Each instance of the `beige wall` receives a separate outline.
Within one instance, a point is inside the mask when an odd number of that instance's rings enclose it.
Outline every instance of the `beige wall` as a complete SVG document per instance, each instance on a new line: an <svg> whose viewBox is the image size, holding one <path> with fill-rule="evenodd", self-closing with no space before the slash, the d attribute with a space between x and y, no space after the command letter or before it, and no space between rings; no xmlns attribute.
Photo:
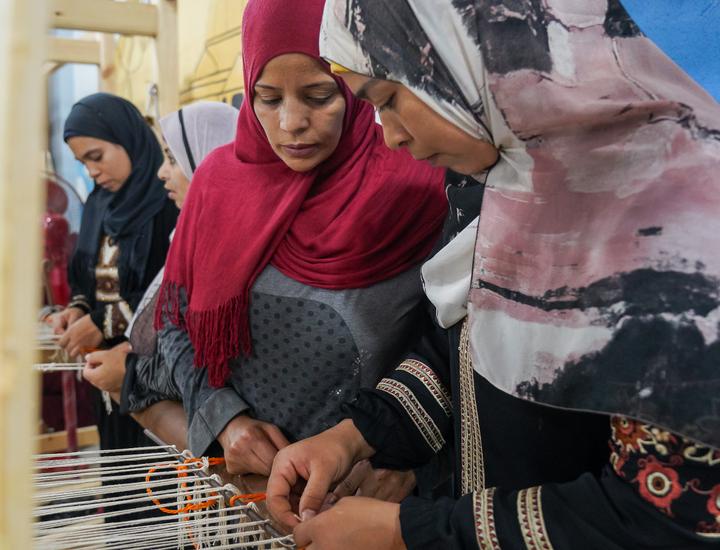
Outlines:
<svg viewBox="0 0 720 550"><path fill-rule="evenodd" d="M178 19L179 47L178 58L180 78L180 103L186 104L199 99L223 100L230 102L233 95L242 90L242 67L240 59L241 43L240 28L243 10L247 0L178 0ZM115 57L115 92L131 100L145 113L150 85L157 81L156 57L153 40L140 37L119 37Z"/></svg>

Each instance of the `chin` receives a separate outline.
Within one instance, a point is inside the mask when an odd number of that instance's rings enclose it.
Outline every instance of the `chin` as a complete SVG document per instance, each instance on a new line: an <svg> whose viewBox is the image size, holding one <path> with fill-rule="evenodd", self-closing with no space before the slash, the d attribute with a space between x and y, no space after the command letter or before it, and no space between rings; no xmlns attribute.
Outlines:
<svg viewBox="0 0 720 550"><path fill-rule="evenodd" d="M280 159L292 170L296 172L306 172L312 170L318 166L324 159L312 158L302 159L283 157Z"/></svg>
<svg viewBox="0 0 720 550"><path fill-rule="evenodd" d="M481 173L485 171L488 167L484 164L480 164L476 162L468 162L458 161L447 165L447 168L457 173L468 176L473 176Z"/></svg>

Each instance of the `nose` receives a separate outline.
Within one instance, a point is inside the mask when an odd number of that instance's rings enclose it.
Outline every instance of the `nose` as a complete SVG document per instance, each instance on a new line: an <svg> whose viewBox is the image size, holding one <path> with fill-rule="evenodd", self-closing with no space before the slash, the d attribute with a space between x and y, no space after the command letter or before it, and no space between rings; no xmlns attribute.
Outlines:
<svg viewBox="0 0 720 550"><path fill-rule="evenodd" d="M91 179L95 180L99 179L99 177L102 173L98 166L93 163L87 163L86 168Z"/></svg>
<svg viewBox="0 0 720 550"><path fill-rule="evenodd" d="M280 125L280 129L291 134L299 134L306 130L310 124L307 107L293 98L289 98L283 102L280 110L279 117Z"/></svg>
<svg viewBox="0 0 720 550"><path fill-rule="evenodd" d="M386 146L392 150L397 150L403 147L407 147L412 140L411 136L397 118L388 114L380 113L380 117L383 131L384 139Z"/></svg>
<svg viewBox="0 0 720 550"><path fill-rule="evenodd" d="M169 163L166 158L165 160L158 170L157 174L158 178L163 181L168 182L170 178L170 170Z"/></svg>

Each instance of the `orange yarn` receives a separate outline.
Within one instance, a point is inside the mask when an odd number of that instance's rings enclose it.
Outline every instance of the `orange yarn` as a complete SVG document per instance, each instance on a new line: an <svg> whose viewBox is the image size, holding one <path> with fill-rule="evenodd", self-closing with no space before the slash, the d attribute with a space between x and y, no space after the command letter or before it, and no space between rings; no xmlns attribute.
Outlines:
<svg viewBox="0 0 720 550"><path fill-rule="evenodd" d="M159 500L153 496L152 488L146 486L146 491L151 500L158 508L162 512L175 515L205 509L213 506L217 503L217 499L209 499L205 501L193 504L187 504L184 508L173 509L163 506ZM174 466L178 472L178 478L187 478L187 464L203 463L203 459L195 458L190 458L185 460L183 464L169 464L165 466ZM209 465L218 465L224 463L224 458L208 458ZM149 484L153 473L156 472L158 467L152 467L148 472L145 479ZM187 489L187 483L183 482L180 487ZM186 500L192 500L191 495L186 495ZM213 496L218 494L214 492Z"/></svg>
<svg viewBox="0 0 720 550"><path fill-rule="evenodd" d="M260 493L252 493L236 495L229 500L229 505L233 506L239 501L240 501L246 504L260 502L266 499L266 493L258 492Z"/></svg>

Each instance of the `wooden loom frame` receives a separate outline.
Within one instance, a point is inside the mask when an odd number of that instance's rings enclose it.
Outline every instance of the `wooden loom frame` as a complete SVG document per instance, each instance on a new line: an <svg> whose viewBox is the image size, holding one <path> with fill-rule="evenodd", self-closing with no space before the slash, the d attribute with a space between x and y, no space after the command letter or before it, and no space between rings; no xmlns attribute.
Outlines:
<svg viewBox="0 0 720 550"><path fill-rule="evenodd" d="M46 45L46 0L0 0L0 95L0 548L31 548L31 502L33 491L31 468L37 425L37 378L31 367L35 356L36 313L39 302L41 251L40 240L42 189L40 177L45 114L42 71Z"/></svg>
<svg viewBox="0 0 720 550"><path fill-rule="evenodd" d="M100 89L111 93L115 91L112 77L114 72L114 45L111 34L134 36L145 36L154 38L156 47L160 114L165 115L177 109L179 105L179 74L177 0L157 0L157 4L143 4L132 2L118 2L114 0L48 0L49 28L77 30L102 33L100 40L72 39L50 37L49 50L45 72L49 74L66 63L94 64L100 66Z"/></svg>
<svg viewBox="0 0 720 550"><path fill-rule="evenodd" d="M103 64L102 48L83 42L52 40L53 54L47 56L47 29L51 27L78 29L108 33L137 34L155 37L159 62L160 110L164 114L178 107L177 8L175 0L161 0L154 6L105 0L0 0L0 116L0 548L30 548L32 544L31 520L33 487L31 475L32 458L36 449L37 377L31 366L35 360L36 313L39 302L41 245L40 222L43 194L41 178L44 125L46 114L43 77L61 63L75 62ZM51 65L43 71L43 61L49 61Z"/></svg>
<svg viewBox="0 0 720 550"><path fill-rule="evenodd" d="M176 0L158 0L158 5L108 0L49 0L49 27L100 33L98 39L72 39L49 36L45 72L48 76L65 64L73 63L98 65L100 74L99 87L101 91L115 93L114 64L115 43L112 35L117 34L153 37L156 43L158 78L158 105L161 115L174 111L179 105L178 29ZM61 432L40 437L40 446L46 452L58 451L70 447L69 442L77 442L80 433L74 425ZM97 432L81 434L86 436L86 442L96 442ZM67 394L63 383L63 398L74 402L74 393Z"/></svg>

